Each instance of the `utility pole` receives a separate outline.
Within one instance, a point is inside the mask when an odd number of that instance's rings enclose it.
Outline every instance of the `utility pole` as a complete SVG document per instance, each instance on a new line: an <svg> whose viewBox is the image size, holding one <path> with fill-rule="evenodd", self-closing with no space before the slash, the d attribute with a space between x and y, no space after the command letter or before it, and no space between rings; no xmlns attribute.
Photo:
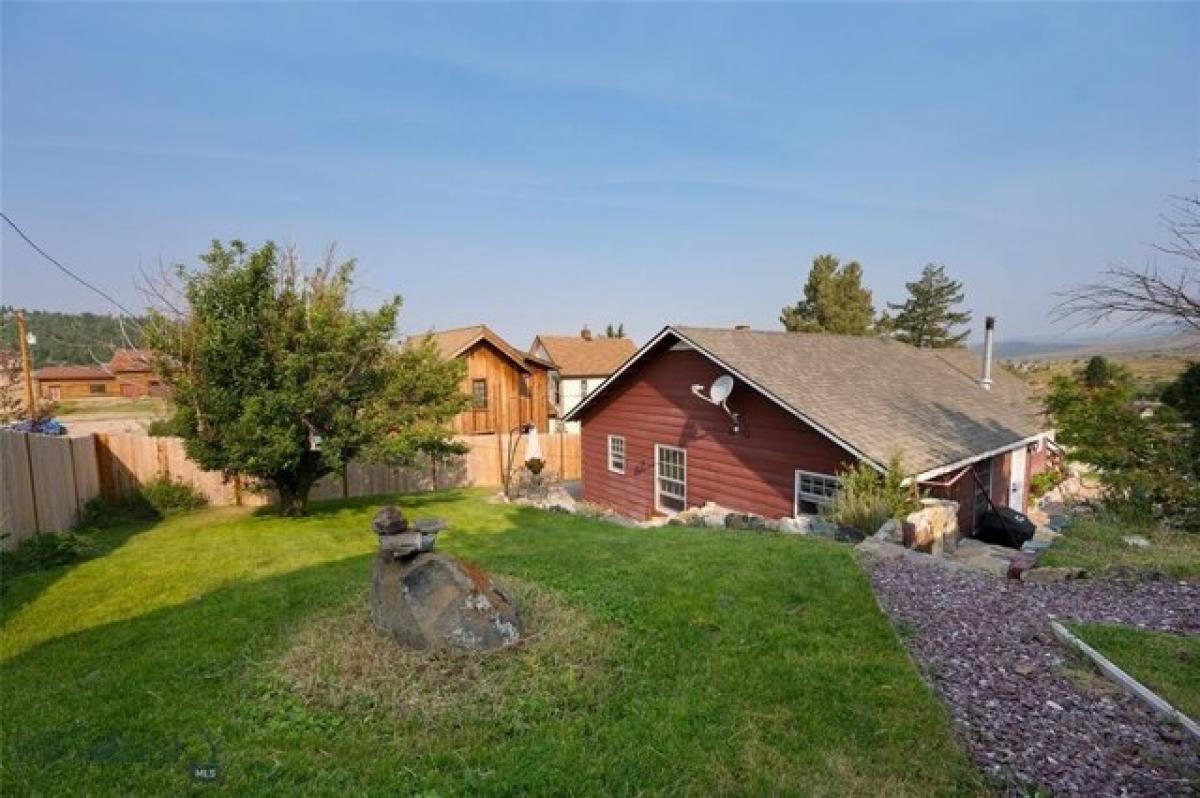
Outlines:
<svg viewBox="0 0 1200 798"><path fill-rule="evenodd" d="M30 421L36 421L36 404L32 380L32 374L25 316L23 311L18 311L16 315L18 328L19 342L22 360L23 373L26 396L26 402Z"/></svg>

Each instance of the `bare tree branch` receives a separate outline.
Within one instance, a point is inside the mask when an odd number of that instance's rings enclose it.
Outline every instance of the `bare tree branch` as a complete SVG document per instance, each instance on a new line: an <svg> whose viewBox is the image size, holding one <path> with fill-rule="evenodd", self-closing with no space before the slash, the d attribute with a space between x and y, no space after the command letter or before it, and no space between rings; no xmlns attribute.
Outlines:
<svg viewBox="0 0 1200 798"><path fill-rule="evenodd" d="M1138 325L1200 331L1200 194L1171 198L1171 211L1163 217L1169 241L1154 248L1171 261L1165 269L1154 263L1141 270L1117 264L1103 272L1101 280L1082 285L1058 295L1063 299L1052 311L1051 318L1056 321L1067 321L1088 327L1115 320L1125 326Z"/></svg>

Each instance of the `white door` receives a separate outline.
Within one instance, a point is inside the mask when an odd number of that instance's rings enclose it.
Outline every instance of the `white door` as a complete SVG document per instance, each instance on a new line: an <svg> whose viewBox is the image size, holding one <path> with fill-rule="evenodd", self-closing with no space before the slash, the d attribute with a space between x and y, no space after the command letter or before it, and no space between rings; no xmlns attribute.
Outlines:
<svg viewBox="0 0 1200 798"><path fill-rule="evenodd" d="M1013 451L1010 462L1010 495L1009 506L1021 512L1025 512L1026 490L1025 482L1027 451L1022 447Z"/></svg>

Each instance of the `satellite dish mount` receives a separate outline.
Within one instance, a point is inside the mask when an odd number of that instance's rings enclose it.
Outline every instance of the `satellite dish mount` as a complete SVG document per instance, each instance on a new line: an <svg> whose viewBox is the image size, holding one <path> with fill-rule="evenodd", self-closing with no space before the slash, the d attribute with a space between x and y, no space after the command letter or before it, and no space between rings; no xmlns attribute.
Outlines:
<svg viewBox="0 0 1200 798"><path fill-rule="evenodd" d="M690 386L693 394L705 401L720 407L727 413L731 420L731 431L737 435L741 430L741 415L731 410L727 405L727 401L734 387L734 380L730 375L725 374L716 378L709 389L706 396L704 386L697 384Z"/></svg>

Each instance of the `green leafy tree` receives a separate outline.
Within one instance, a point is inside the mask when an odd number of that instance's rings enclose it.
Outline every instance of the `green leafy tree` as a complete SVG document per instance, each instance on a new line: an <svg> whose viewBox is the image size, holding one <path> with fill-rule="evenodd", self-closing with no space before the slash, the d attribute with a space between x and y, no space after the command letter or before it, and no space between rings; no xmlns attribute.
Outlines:
<svg viewBox="0 0 1200 798"><path fill-rule="evenodd" d="M794 305L783 307L779 320L786 330L796 332L821 332L850 335L867 335L872 333L875 317L871 291L862 286L862 267L853 261L842 266L836 256L824 254L815 257L803 291L804 297Z"/></svg>
<svg viewBox="0 0 1200 798"><path fill-rule="evenodd" d="M1135 403L1136 385L1126 370L1118 368L1111 370L1105 379L1097 382L1085 366L1073 375L1056 377L1045 400L1047 412L1053 420L1059 442L1069 448L1073 457L1096 466L1110 502L1118 509L1131 511L1139 515L1153 515L1178 526L1191 526L1200 523L1197 513L1200 503L1197 466L1187 427L1173 408L1165 407L1155 414L1143 414Z"/></svg>
<svg viewBox="0 0 1200 798"><path fill-rule="evenodd" d="M1098 389L1116 382L1128 383L1128 372L1102 355L1097 355L1090 358L1084 367L1081 377L1083 384L1090 389Z"/></svg>
<svg viewBox="0 0 1200 798"><path fill-rule="evenodd" d="M1177 412L1189 427L1191 432L1192 460L1197 479L1200 480L1200 362L1190 362L1183 372L1165 388L1162 394L1162 401Z"/></svg>
<svg viewBox="0 0 1200 798"><path fill-rule="evenodd" d="M946 348L961 347L969 334L969 329L957 333L954 328L969 323L972 315L968 312L954 310L955 306L961 304L965 297L961 284L946 275L944 266L931 264L925 266L919 279L905 284L910 297L903 303L888 303L888 308L898 313L889 321L896 339L920 348Z"/></svg>
<svg viewBox="0 0 1200 798"><path fill-rule="evenodd" d="M400 351L391 341L401 300L397 297L375 310L355 310L348 305L354 262L335 263L330 255L322 266L306 275L291 254L281 254L272 242L254 250L235 240L226 245L216 242L202 258L202 268L177 270L185 306L170 316L157 311L146 328L148 344L156 350L159 370L174 392L177 411L172 427L184 438L188 455L205 468L250 476L278 492L282 509L288 515L304 514L311 487L326 474L343 471L350 459L359 457L397 464L409 463L420 452L440 454L454 449L448 421L467 404L459 388L462 364L439 359L430 342Z"/></svg>

